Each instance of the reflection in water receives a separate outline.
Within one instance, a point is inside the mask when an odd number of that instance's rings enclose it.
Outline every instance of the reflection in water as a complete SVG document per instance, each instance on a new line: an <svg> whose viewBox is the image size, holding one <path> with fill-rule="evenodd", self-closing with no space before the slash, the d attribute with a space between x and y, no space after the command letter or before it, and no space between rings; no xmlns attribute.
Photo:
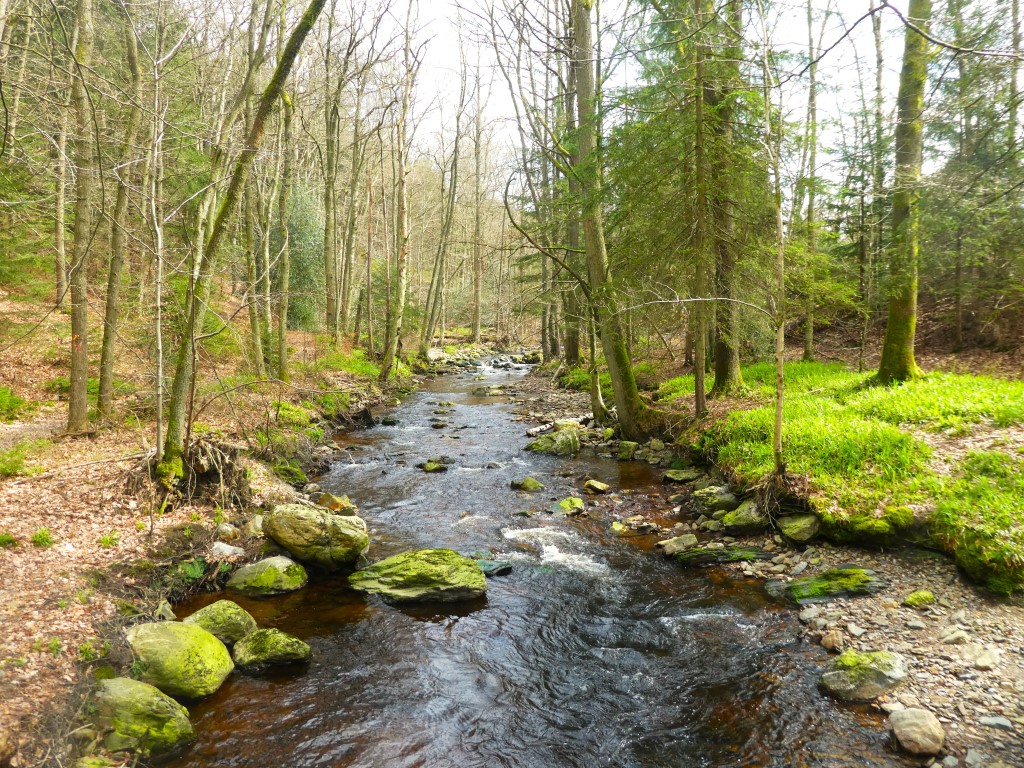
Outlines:
<svg viewBox="0 0 1024 768"><path fill-rule="evenodd" d="M490 579L487 599L459 606L391 607L348 591L341 576L324 576L302 592L267 600L236 599L264 626L275 626L303 638L314 650L309 668L266 677L234 676L216 695L191 707L199 741L174 766L252 766L397 768L407 766L623 767L774 766L790 768L904 765L884 749L884 733L876 721L822 699L814 686L823 651L798 644L793 617L765 603L759 584L715 573L686 573L648 552L653 537L623 540L607 536L607 522L517 515L577 492L584 473L638 496L659 492L658 473L643 464L601 460L588 453L571 460L525 454L524 426L511 420L507 401L469 396L475 383L468 376L432 382L397 410L399 424L340 437L351 459L339 462L321 483L327 490L351 495L372 528L372 560L414 547L450 547L466 553L486 551L514 562L512 575ZM442 454L451 458L454 469L441 475L424 475L414 464ZM548 487L537 495L516 494L509 482L530 473ZM182 616L221 596L209 594L182 607ZM429 420L442 408L448 428L433 429ZM511 377L491 371L487 383L502 383Z"/></svg>

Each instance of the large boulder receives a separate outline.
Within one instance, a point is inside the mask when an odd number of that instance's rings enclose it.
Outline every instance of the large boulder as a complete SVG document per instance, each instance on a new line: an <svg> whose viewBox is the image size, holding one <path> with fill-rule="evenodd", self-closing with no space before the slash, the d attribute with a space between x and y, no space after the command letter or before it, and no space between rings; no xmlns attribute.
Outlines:
<svg viewBox="0 0 1024 768"><path fill-rule="evenodd" d="M633 459L635 454L639 447L639 443L632 441L624 440L619 442L618 451L618 458L621 460L629 460Z"/></svg>
<svg viewBox="0 0 1024 768"><path fill-rule="evenodd" d="M818 535L821 525L819 518L815 514L805 513L800 513L778 517L777 524L783 536L796 543L807 543Z"/></svg>
<svg viewBox="0 0 1024 768"><path fill-rule="evenodd" d="M542 435L527 445L527 451L549 453L564 456L571 456L579 452L581 444L579 429L567 428L558 431Z"/></svg>
<svg viewBox="0 0 1024 768"><path fill-rule="evenodd" d="M448 549L425 549L406 552L387 558L349 576L349 584L354 589L379 595L391 602L441 601L448 602L478 598L486 593L487 585L485 576L479 565L473 560Z"/></svg>
<svg viewBox="0 0 1024 768"><path fill-rule="evenodd" d="M704 472L700 469L695 467L688 467L690 468L676 469L666 471L663 477L663 482L673 484L687 484L695 481L704 476Z"/></svg>
<svg viewBox="0 0 1024 768"><path fill-rule="evenodd" d="M219 600L200 609L183 620L187 623L194 623L211 633L227 646L231 646L258 628L253 617L236 603L229 600Z"/></svg>
<svg viewBox="0 0 1024 768"><path fill-rule="evenodd" d="M263 529L266 534L299 560L310 563L327 570L333 570L353 563L368 549L369 541L365 521L354 515L339 515L297 504L287 504L276 507L264 518Z"/></svg>
<svg viewBox="0 0 1024 768"><path fill-rule="evenodd" d="M720 521L725 532L734 535L743 535L756 533L766 528L770 522L767 517L762 511L756 501L749 500L742 503L738 508L725 514Z"/></svg>
<svg viewBox="0 0 1024 768"><path fill-rule="evenodd" d="M207 696L215 692L233 670L234 666L226 646L212 634L195 623L156 622L137 625L127 632L127 640L142 668L140 678L176 698L195 699Z"/></svg>
<svg viewBox="0 0 1024 768"><path fill-rule="evenodd" d="M933 756L941 752L945 737L944 729L936 716L927 710L915 708L910 708L890 713L890 724L899 745L906 751L914 755Z"/></svg>
<svg viewBox="0 0 1024 768"><path fill-rule="evenodd" d="M282 555L276 555L245 566L235 572L226 584L227 588L235 590L249 596L268 596L288 593L302 588L308 583L308 576L303 566Z"/></svg>
<svg viewBox="0 0 1024 768"><path fill-rule="evenodd" d="M251 633L236 644L233 650L233 658L238 667L248 672L257 671L267 667L304 662L310 658L311 652L309 645L297 638L276 629L260 629Z"/></svg>
<svg viewBox="0 0 1024 768"><path fill-rule="evenodd" d="M104 747L111 752L127 750L136 751L158 758L169 756L180 751L195 739L195 732L190 722L186 708L150 684L127 678L115 678L100 681L95 694L95 726L104 733L103 740Z"/></svg>
<svg viewBox="0 0 1024 768"><path fill-rule="evenodd" d="M730 563L749 562L768 559L772 557L770 553L755 547L733 546L713 548L709 546L688 548L673 555L674 559L681 565L686 567L711 566Z"/></svg>
<svg viewBox="0 0 1024 768"><path fill-rule="evenodd" d="M905 660L898 654L886 651L862 652L849 649L833 659L819 680L820 687L827 693L843 701L864 703L869 702L899 687L908 675Z"/></svg>

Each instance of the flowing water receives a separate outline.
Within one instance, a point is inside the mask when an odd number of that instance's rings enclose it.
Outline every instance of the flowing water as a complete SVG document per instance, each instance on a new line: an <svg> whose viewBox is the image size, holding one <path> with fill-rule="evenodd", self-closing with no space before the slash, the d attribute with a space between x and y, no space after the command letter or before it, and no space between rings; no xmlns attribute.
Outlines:
<svg viewBox="0 0 1024 768"><path fill-rule="evenodd" d="M759 582L734 579L720 571L685 571L649 551L655 537L608 537L608 519L573 521L515 514L579 492L579 477L586 473L623 491L624 508L660 493L660 474L640 463L603 460L586 451L574 460L527 454L523 423L514 421L508 398L475 398L474 386L515 381L518 374L484 368L482 382L468 374L430 381L394 412L400 423L339 437L349 456L320 481L325 490L351 495L371 527L371 560L412 548L448 547L467 553L486 551L515 564L511 575L490 578L487 598L466 605L396 608L347 590L343 576L322 576L301 592L265 600L234 598L264 626L278 627L307 641L314 651L310 666L257 678L235 673L216 695L189 707L199 737L189 752L171 765L308 768L315 766L380 768L506 766L518 768L760 766L893 766L905 763L887 750L881 719L827 700L815 690L825 651L799 643L795 616L765 599ZM510 480L529 474L541 480L548 489L528 497L510 490ZM448 473L427 475L413 465L440 454L452 457ZM183 616L224 595L204 595L178 608Z"/></svg>

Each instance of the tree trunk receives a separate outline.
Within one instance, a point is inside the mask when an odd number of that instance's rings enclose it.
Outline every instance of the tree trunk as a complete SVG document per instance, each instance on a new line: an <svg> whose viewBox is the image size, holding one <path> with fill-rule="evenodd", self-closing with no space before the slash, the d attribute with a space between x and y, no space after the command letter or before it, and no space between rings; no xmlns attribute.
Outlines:
<svg viewBox="0 0 1024 768"><path fill-rule="evenodd" d="M96 216L94 196L98 181L91 109L84 76L91 66L94 29L92 0L76 0L76 35L75 60L72 65L72 99L76 120L74 146L77 168L73 258L70 275L71 317L71 349L68 432L83 432L88 426L88 297L87 264L95 231Z"/></svg>
<svg viewBox="0 0 1024 768"><path fill-rule="evenodd" d="M282 90L282 147L283 159L278 203L279 233L281 244L281 253L279 265L280 279L279 283L280 297L278 307L278 378L285 382L290 381L289 356L287 340L290 280L290 241L289 228L293 154L292 133L293 105L287 93Z"/></svg>
<svg viewBox="0 0 1024 768"><path fill-rule="evenodd" d="M141 123L142 78L138 60L137 41L131 19L125 14L124 29L127 59L132 76L131 104L122 149L118 188L112 222L111 247L99 376L98 413L101 418L110 419L113 397L114 355L119 317L121 286L126 246L128 197L132 179L135 175L132 164L134 156L136 139Z"/></svg>
<svg viewBox="0 0 1024 768"><path fill-rule="evenodd" d="M68 159L67 153L68 111L62 104L58 109L57 155L56 160L54 236L56 286L54 305L59 308L64 306L68 290L67 281L66 232L66 196Z"/></svg>
<svg viewBox="0 0 1024 768"><path fill-rule="evenodd" d="M930 43L918 32L908 26L905 31L905 46L898 94L895 145L896 160L892 209L892 243L890 249L890 291L889 310L878 376L882 384L906 380L921 375L914 356L914 347L917 313L919 238L919 202L923 143L923 111ZM910 0L909 16L921 29L928 31L931 15L931 0Z"/></svg>
<svg viewBox="0 0 1024 768"><path fill-rule="evenodd" d="M807 13L808 53L810 60L808 71L809 75L806 138L809 145L807 192L808 199L806 221L808 256L808 287L805 298L804 343L803 360L811 362L814 358L814 322L815 310L814 277L816 253L816 166L817 144L817 53L813 30L812 1L808 0L806 9Z"/></svg>
<svg viewBox="0 0 1024 768"><path fill-rule="evenodd" d="M607 366L611 376L621 433L627 440L642 440L647 434L640 421L641 403L620 323L605 243L601 207L601 186L595 136L596 123L595 82L590 14L593 0L572 0L574 46L573 65L575 71L579 126L577 155L573 170L580 180L580 188L583 195L582 217L588 276L593 304Z"/></svg>
<svg viewBox="0 0 1024 768"><path fill-rule="evenodd" d="M707 297L707 256L706 252L707 232L707 205L706 182L709 176L706 157L704 95L706 46L698 40L695 48L694 103L694 158L695 178L694 201L694 293L698 300L693 307L693 365L695 384L694 411L696 417L701 418L707 413L706 390L707 309L704 301ZM705 0L694 0L694 21L698 31L703 24Z"/></svg>

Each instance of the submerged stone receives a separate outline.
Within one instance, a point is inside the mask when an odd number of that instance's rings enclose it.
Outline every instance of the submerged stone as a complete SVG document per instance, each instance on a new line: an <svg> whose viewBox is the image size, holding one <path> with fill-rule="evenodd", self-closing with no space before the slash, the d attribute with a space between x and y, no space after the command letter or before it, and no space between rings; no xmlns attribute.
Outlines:
<svg viewBox="0 0 1024 768"><path fill-rule="evenodd" d="M697 480L703 476L704 472L698 468L690 467L691 468L675 469L666 471L663 478L663 482L675 484L687 484Z"/></svg>
<svg viewBox="0 0 1024 768"><path fill-rule="evenodd" d="M352 589L381 595L385 600L396 603L430 601L450 602L478 598L486 593L487 585L485 576L479 564L474 560L449 549L425 549L406 552L385 559L352 574L347 578Z"/></svg>
<svg viewBox="0 0 1024 768"><path fill-rule="evenodd" d="M319 495L316 500L317 505L327 509L334 513L347 516L358 515L358 507L351 501L347 495L337 496L328 492L324 492Z"/></svg>
<svg viewBox="0 0 1024 768"><path fill-rule="evenodd" d="M296 504L277 506L265 519L263 526L265 533L298 559L330 571L354 563L368 549L369 541L366 525L362 519L353 515L338 515Z"/></svg>
<svg viewBox="0 0 1024 768"><path fill-rule="evenodd" d="M689 567L704 566L769 559L771 554L755 547L745 547L737 546L717 548L705 547L692 548L676 553L673 557L679 564Z"/></svg>
<svg viewBox="0 0 1024 768"><path fill-rule="evenodd" d="M232 645L258 628L256 622L250 614L234 602L229 600L219 600L200 609L183 620L187 623L194 623L211 633L227 646Z"/></svg>
<svg viewBox="0 0 1024 768"><path fill-rule="evenodd" d="M511 562L507 561L484 559L476 559L475 561L481 569L485 576L489 577L506 575L512 572L513 566Z"/></svg>
<svg viewBox="0 0 1024 768"><path fill-rule="evenodd" d="M226 584L228 589L233 589L249 596L267 596L288 593L302 588L308 583L308 576L303 566L282 555L276 555L254 563L244 566L235 572Z"/></svg>
<svg viewBox="0 0 1024 768"><path fill-rule="evenodd" d="M876 575L874 571L854 566L842 566L824 572L819 575L795 579L782 587L780 591L799 605L829 601L838 597L851 597L875 594L886 588L888 583ZM779 591L776 583L766 585L770 592Z"/></svg>
<svg viewBox="0 0 1024 768"><path fill-rule="evenodd" d="M189 720L187 709L152 685L128 678L114 678L100 681L95 694L95 723L98 729L104 732L103 741L104 747L111 752L127 750L140 752L155 758L167 757L179 752L195 739L195 732Z"/></svg>
<svg viewBox="0 0 1024 768"><path fill-rule="evenodd" d="M865 703L870 701L899 687L907 676L907 669L905 661L899 654L885 651L863 652L848 649L831 661L819 681L820 687L827 693L843 701Z"/></svg>
<svg viewBox="0 0 1024 768"><path fill-rule="evenodd" d="M196 624L171 622L139 624L127 632L127 640L141 666L140 678L172 696L187 699L198 699L214 693L235 668L225 645L212 634Z"/></svg>
<svg viewBox="0 0 1024 768"><path fill-rule="evenodd" d="M259 629L249 634L235 645L233 652L234 662L242 669L248 672L257 671L266 667L297 663L309 660L311 653L309 645L297 638L276 629Z"/></svg>

